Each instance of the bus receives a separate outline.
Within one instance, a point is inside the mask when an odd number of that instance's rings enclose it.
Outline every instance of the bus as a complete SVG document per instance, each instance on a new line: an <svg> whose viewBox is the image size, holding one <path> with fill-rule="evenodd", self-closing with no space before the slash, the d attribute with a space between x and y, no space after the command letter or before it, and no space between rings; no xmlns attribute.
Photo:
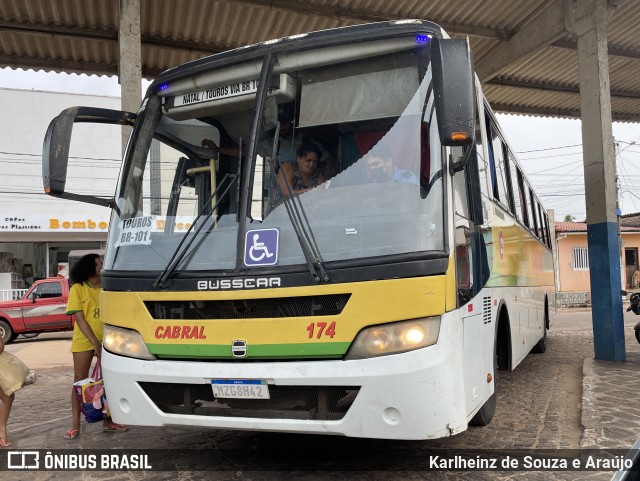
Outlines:
<svg viewBox="0 0 640 481"><path fill-rule="evenodd" d="M82 107L67 108L51 122L43 147L43 181L46 194L112 208L102 276L101 317L104 323L102 366L114 422L148 426L183 425L225 429L324 434L387 439L428 439L455 435L471 425L488 425L496 410L497 370L514 370L530 351L543 352L556 304L548 217L516 159L480 87L467 39L452 39L436 24L419 19L358 25L285 37L209 56L166 71L152 82L137 113ZM72 126L81 122L132 126L113 199L65 191ZM315 145L318 184L295 192L281 169L297 166L300 148Z"/></svg>

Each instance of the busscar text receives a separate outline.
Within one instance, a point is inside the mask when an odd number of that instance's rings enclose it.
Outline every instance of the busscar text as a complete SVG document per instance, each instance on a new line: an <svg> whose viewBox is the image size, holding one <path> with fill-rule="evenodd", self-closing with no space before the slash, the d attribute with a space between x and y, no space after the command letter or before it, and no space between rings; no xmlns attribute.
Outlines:
<svg viewBox="0 0 640 481"><path fill-rule="evenodd" d="M197 286L198 290L215 290L238 289L271 288L281 286L281 278L277 277L261 277L259 278L247 278L225 279L202 280L197 282Z"/></svg>

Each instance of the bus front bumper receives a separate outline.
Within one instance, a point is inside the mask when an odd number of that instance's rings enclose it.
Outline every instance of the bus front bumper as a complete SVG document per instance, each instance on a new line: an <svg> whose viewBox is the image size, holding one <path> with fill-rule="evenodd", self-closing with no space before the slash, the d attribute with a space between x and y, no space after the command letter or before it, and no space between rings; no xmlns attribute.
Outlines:
<svg viewBox="0 0 640 481"><path fill-rule="evenodd" d="M446 351L437 345L401 354L352 361L330 360L275 362L240 362L156 360L150 361L127 358L104 351L102 357L105 386L113 419L119 423L148 426L193 426L223 429L325 434L388 439L425 439L449 436L465 430L467 426L460 359L451 348ZM322 419L316 406L306 412L298 407L288 412L286 399L267 416L261 417L260 411L251 410L251 406L260 407L261 400L231 402L220 409L220 403L228 400L215 401L212 394L211 379L252 380L267 380L273 398L279 389L288 392L323 392L350 389L350 406L341 413ZM191 385L188 397L184 399L184 385ZM218 405L218 416L215 409L207 411L206 405ZM324 406L332 404L324 394Z"/></svg>

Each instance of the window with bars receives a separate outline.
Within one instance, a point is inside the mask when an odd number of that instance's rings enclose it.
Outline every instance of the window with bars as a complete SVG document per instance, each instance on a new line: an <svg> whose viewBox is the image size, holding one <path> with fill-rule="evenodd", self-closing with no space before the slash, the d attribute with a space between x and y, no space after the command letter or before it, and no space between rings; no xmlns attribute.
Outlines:
<svg viewBox="0 0 640 481"><path fill-rule="evenodd" d="M581 247L579 248L573 248L573 261L572 268L575 270L589 270L588 249L585 247Z"/></svg>

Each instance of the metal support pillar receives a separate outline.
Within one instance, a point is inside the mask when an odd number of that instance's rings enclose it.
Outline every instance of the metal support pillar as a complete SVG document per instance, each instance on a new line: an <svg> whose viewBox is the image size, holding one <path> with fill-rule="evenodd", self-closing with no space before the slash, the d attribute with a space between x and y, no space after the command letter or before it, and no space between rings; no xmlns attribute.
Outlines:
<svg viewBox="0 0 640 481"><path fill-rule="evenodd" d="M607 24L613 10L611 2L604 0L570 0L567 4L568 28L578 36L578 51L580 87L585 194L590 275L595 358L601 360L626 361L620 276L620 250L616 204L615 164L611 112L607 43Z"/></svg>
<svg viewBox="0 0 640 481"><path fill-rule="evenodd" d="M123 111L137 112L140 106L142 96L141 89L141 47L140 24L140 0L119 0L119 27L118 31L119 59L118 65L119 69L118 79L121 86L121 107ZM131 130L131 126L122 126L122 149L123 155Z"/></svg>

